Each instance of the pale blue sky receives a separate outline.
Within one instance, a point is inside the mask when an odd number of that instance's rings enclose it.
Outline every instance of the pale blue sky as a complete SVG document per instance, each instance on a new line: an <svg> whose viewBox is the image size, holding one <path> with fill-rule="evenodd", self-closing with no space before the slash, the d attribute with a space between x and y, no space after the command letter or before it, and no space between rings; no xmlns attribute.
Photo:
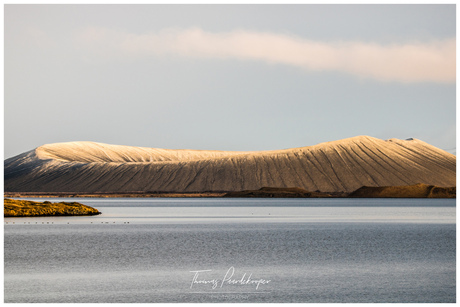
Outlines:
<svg viewBox="0 0 460 307"><path fill-rule="evenodd" d="M455 5L5 5L5 118L4 149L5 159L47 143L74 141L91 141L122 145L179 149L263 150L299 147L360 135L368 135L383 139L414 137L455 153L455 113L456 109L455 60Z"/></svg>

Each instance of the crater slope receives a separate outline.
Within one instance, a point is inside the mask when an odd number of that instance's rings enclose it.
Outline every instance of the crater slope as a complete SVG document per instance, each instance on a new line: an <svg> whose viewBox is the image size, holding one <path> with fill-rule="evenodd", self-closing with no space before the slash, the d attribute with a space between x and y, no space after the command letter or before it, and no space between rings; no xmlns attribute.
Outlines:
<svg viewBox="0 0 460 307"><path fill-rule="evenodd" d="M304 147L283 150L244 152L191 150L173 150L112 145L90 142L75 142L48 144L4 161L5 179L5 192L83 192L87 193L102 192L157 191L191 192L256 190L265 187L298 187L309 191L334 192L351 192L363 186L392 186L411 185L420 183L445 187L456 186L456 156L417 139L403 140L396 139L382 140L367 136L359 136L351 138Z"/></svg>

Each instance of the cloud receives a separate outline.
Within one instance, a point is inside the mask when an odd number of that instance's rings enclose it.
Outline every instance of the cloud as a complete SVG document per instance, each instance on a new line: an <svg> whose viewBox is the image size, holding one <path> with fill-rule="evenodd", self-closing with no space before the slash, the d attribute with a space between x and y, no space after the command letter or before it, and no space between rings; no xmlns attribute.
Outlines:
<svg viewBox="0 0 460 307"><path fill-rule="evenodd" d="M295 36L242 30L223 33L211 33L198 28L182 29L169 29L147 34L138 34L99 28L88 28L78 33L78 42L83 46L91 46L94 50L106 55L145 56L177 55L187 57L251 60L298 67L310 71L336 71L348 73L363 78L371 78L383 81L412 82L431 82L452 83L456 82L456 42L455 38L425 42L414 42L402 44L382 44L353 41L326 42L309 40Z"/></svg>

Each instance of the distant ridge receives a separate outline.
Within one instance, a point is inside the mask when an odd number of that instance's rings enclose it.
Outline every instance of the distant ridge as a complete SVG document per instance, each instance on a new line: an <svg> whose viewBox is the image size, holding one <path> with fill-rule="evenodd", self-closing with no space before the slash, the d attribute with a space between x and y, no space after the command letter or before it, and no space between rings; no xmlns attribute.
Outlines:
<svg viewBox="0 0 460 307"><path fill-rule="evenodd" d="M362 198L456 198L456 187L439 187L430 185L422 184L415 184L417 185L401 186L375 187L368 187L364 186L349 194L349 197Z"/></svg>
<svg viewBox="0 0 460 307"><path fill-rule="evenodd" d="M90 142L75 142L48 144L4 161L5 171L5 192L86 192L164 191L185 192L258 190L262 187L297 187L310 191L333 192L351 192L363 186L377 187L411 185L421 183L443 187L456 187L456 156L417 139L405 140L394 139L382 140L367 136L359 136L351 138L305 147L281 150L245 152L195 150L174 150L112 145Z"/></svg>
<svg viewBox="0 0 460 307"><path fill-rule="evenodd" d="M254 198L307 198L328 197L332 196L326 193L316 192L310 192L304 189L294 187L288 188L279 188L267 187L263 187L257 190L235 191L227 193L222 197L231 197Z"/></svg>

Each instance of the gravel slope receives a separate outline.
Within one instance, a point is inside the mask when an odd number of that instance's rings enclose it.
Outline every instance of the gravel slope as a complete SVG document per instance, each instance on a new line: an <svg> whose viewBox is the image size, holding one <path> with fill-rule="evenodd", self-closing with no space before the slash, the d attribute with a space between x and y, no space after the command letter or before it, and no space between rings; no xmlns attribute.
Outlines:
<svg viewBox="0 0 460 307"><path fill-rule="evenodd" d="M193 192L208 191L236 191L258 189L262 187L299 187L310 191L335 192L351 192L363 186L384 186L407 185L421 183L440 186L456 186L456 156L446 152L417 139L403 140L394 139L384 140L366 136L360 136L306 147L283 150L250 152L212 151L192 150L171 150L112 145L89 142L60 143L45 145L12 158L5 160L5 192L52 192L157 191Z"/></svg>

